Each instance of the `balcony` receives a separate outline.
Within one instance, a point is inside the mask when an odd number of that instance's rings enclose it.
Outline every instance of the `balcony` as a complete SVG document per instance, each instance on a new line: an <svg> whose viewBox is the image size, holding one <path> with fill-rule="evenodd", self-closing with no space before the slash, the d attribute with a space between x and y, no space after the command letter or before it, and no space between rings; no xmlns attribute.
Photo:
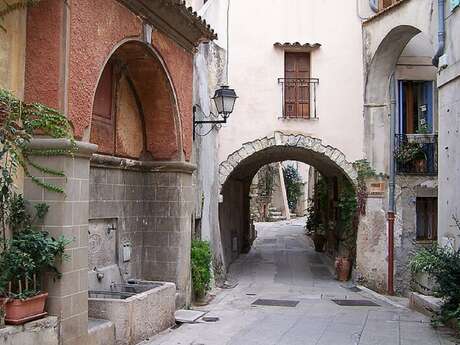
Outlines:
<svg viewBox="0 0 460 345"><path fill-rule="evenodd" d="M395 143L395 149L396 171L399 174L414 175L437 175L438 171L438 155L437 134L396 134Z"/></svg>
<svg viewBox="0 0 460 345"><path fill-rule="evenodd" d="M317 86L319 83L319 79L315 78L279 78L278 81L282 88L282 102L283 106L282 113L282 118L289 119L317 119L316 102L316 96Z"/></svg>

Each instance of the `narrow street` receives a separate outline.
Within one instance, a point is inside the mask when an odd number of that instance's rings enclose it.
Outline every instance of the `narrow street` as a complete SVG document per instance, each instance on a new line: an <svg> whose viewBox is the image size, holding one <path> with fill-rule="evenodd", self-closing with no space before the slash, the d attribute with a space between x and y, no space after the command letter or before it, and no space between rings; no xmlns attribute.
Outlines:
<svg viewBox="0 0 460 345"><path fill-rule="evenodd" d="M323 256L315 252L310 241L304 234L303 221L297 220L291 222L271 223L261 223L257 225L258 238L249 254L243 255L230 267L231 278L239 282L233 289L219 291L213 302L202 309L210 312L206 316L216 316L220 320L216 322L200 322L193 324L185 324L174 330L168 330L143 345L192 345L257 345L281 344L292 345L392 345L399 344L406 345L415 344L419 345L456 344L431 327L429 318L404 308L398 308L379 300L374 301L381 306L338 306L332 299L369 300L373 298L363 292L353 292L344 285L334 280L331 268L325 264ZM264 306L251 306L258 299L290 300L300 302L294 307Z"/></svg>

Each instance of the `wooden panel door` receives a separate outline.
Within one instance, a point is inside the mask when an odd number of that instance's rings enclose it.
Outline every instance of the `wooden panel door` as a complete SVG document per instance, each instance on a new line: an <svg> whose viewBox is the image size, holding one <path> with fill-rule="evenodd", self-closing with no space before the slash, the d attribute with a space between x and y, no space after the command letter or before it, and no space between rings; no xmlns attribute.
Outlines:
<svg viewBox="0 0 460 345"><path fill-rule="evenodd" d="M310 118L310 53L295 53L285 52L285 96L284 117L305 118Z"/></svg>

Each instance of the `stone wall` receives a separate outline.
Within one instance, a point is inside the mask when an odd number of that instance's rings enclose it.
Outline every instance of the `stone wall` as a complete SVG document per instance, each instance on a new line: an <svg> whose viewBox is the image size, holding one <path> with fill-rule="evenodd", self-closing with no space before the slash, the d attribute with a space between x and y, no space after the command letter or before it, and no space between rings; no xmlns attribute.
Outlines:
<svg viewBox="0 0 460 345"><path fill-rule="evenodd" d="M446 19L447 37L445 56L444 57L448 64L439 73L438 79L440 112L439 143L439 223L438 223L440 239L440 243L444 245L448 244L460 249L460 232L457 228L453 216L460 218L460 162L459 158L460 152L460 59L460 46L459 42L460 22L460 6L450 12L450 8L448 11L448 18Z"/></svg>
<svg viewBox="0 0 460 345"><path fill-rule="evenodd" d="M190 246L191 238L193 193L191 173L193 169L189 166L185 168L172 168L161 172L144 162L139 162L137 167L126 168L124 162L136 162L112 157L98 156L93 161L90 174L90 220L101 219L115 219L117 225L118 253L122 253L123 244L132 244L132 253L130 262L123 262L123 256L119 254L118 263L124 279L135 278L139 279L174 282L180 295L179 304L185 304L188 300L190 289ZM151 163L157 167L159 163Z"/></svg>
<svg viewBox="0 0 460 345"><path fill-rule="evenodd" d="M415 250L427 243L416 243L416 197L437 197L437 178L428 176L408 176L398 175L396 182L396 215L394 233L394 256L395 260L394 277L394 287L396 292L404 295L409 291L411 283L411 275L408 265L410 257ZM366 214L361 219L358 231L357 250L357 267L356 278L364 283L369 287L381 291L387 291L387 260L388 250L387 243L388 229L387 216L388 198L384 198L368 198Z"/></svg>
<svg viewBox="0 0 460 345"><path fill-rule="evenodd" d="M4 328L0 328L0 344L5 345L58 345L59 343L58 337L59 331L59 326L58 317L51 316L38 320L29 322L20 326L7 326Z"/></svg>

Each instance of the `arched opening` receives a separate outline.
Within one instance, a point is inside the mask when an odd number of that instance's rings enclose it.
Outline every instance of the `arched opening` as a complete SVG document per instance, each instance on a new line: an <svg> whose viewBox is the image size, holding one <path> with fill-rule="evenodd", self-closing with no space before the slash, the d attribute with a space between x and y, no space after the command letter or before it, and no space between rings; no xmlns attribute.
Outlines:
<svg viewBox="0 0 460 345"><path fill-rule="evenodd" d="M431 64L435 51L433 41L416 26L400 25L391 29L383 38L375 51L368 69L365 90L365 121L367 157L377 172L389 172L390 159L394 159L396 167L396 189L395 198L396 210L395 233L395 290L404 294L409 288L411 276L407 267L410 253L419 246L436 239L437 195L437 134L438 122L436 77L438 69ZM367 213L361 224L369 234L358 238L358 246L370 249L359 253L357 260L365 281L386 281L386 261L375 259L380 251L387 253L387 237L385 232L375 226L375 218L386 223L384 215L387 210L388 202ZM390 134L390 113L394 115L395 128L394 139ZM391 140L394 140L395 148L394 152L389 151ZM386 289L385 284L374 286L378 289ZM392 82L394 87L394 95L390 91ZM366 30L371 31L370 26Z"/></svg>
<svg viewBox="0 0 460 345"><path fill-rule="evenodd" d="M120 45L109 57L102 71L94 96L90 138L92 143L98 144L98 152L91 159L89 191L89 275L88 286L90 291L112 291L113 285L120 286L135 281L158 281L175 283L179 294L178 305L185 304L189 287L189 257L190 239L187 235L190 230L190 208L184 206L187 200L183 195L191 183L191 168L181 162L182 152L181 129L175 94L167 69L161 58L150 45L139 41L129 41Z"/></svg>
<svg viewBox="0 0 460 345"><path fill-rule="evenodd" d="M254 220L258 220L251 211L251 202L254 210L254 184L254 178L266 173L267 165L274 165L275 175L277 174L276 169L285 169L279 176L286 176L287 170L298 169L293 167L295 161L304 164L304 171L305 180L313 179L313 185L317 186L320 179L325 186L327 195L323 205L316 204L316 208L321 208L324 218L320 221L324 235L328 239L328 243L325 249L330 256L340 255L343 248L340 237L340 223L338 209L338 198L347 189L354 190L357 180L357 174L352 164L347 161L343 153L329 146L323 145L320 140L302 135L287 135L277 132L274 137L260 139L244 145L241 149L228 157L227 161L223 162L220 167L221 189L222 201L219 206L219 218L224 260L227 267L241 254L249 251L257 233L254 228ZM287 213L296 212L297 204L288 206ZM300 223L304 232L311 229L305 229L305 218ZM300 212L300 216L304 216L305 204ZM306 193L310 194L308 181L303 182L307 182ZM271 206L269 201L266 206L264 211ZM285 181L283 177L278 178Z"/></svg>
<svg viewBox="0 0 460 345"><path fill-rule="evenodd" d="M150 46L138 41L128 41L115 50L108 60L102 72L95 92L91 125L91 143L99 144L98 153L145 160L179 160L181 151L180 126L176 101L173 88L164 65Z"/></svg>

